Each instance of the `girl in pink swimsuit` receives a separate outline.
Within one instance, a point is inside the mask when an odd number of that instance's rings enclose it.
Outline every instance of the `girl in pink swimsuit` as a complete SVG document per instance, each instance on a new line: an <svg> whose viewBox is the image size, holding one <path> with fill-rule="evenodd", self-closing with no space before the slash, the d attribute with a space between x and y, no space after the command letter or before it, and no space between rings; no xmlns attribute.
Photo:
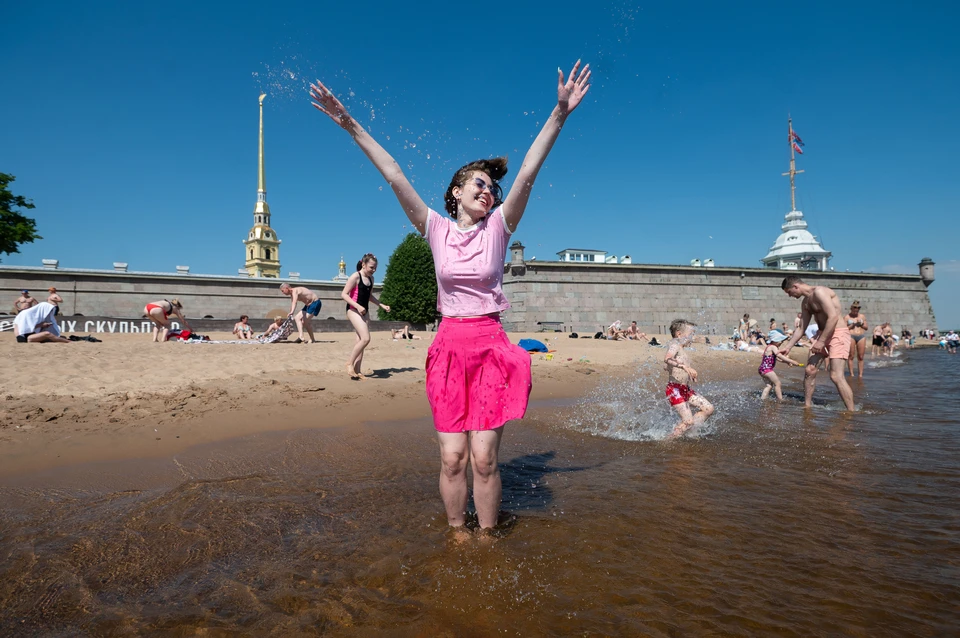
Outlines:
<svg viewBox="0 0 960 638"><path fill-rule="evenodd" d="M777 344L770 344L765 347L758 373L764 381L765 386L761 394L761 400L765 400L769 395L771 389L773 389L778 401L783 401L781 383L777 375L774 371L777 360L782 361L792 366L801 366L802 364L786 356L779 353Z"/></svg>

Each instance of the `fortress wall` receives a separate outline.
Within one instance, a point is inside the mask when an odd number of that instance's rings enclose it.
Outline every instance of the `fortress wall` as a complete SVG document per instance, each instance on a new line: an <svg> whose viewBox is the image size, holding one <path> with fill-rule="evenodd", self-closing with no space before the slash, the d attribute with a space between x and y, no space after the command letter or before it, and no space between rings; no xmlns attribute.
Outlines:
<svg viewBox="0 0 960 638"><path fill-rule="evenodd" d="M198 275L101 271L73 269L54 269L0 266L0 314L9 312L21 289L28 289L33 296L42 301L48 296L47 289L53 285L64 300L60 310L66 316L74 315L133 318L141 316L146 303L160 299L180 298L187 318L200 318L209 315L217 319L237 319L242 313L254 318L264 318L273 310L289 311L291 300L279 292L279 285L285 282L293 286L305 286L316 292L324 304L317 319L344 319L346 306L339 296L344 285L338 282ZM370 318L376 319L375 311Z"/></svg>
<svg viewBox="0 0 960 638"><path fill-rule="evenodd" d="M808 284L829 286L837 292L845 311L854 300L859 300L870 325L889 321L897 332L903 327L915 332L927 328L936 328L936 321L927 291L919 275L899 275L856 273L793 272L767 269L703 268L631 264L595 264L560 262L526 262L525 266L507 264L503 288L513 307L503 315L508 330L535 331L540 321L562 321L567 332L593 333L618 319L627 324L635 319L644 331L664 332L674 318L683 317L704 325L716 334L729 334L744 313L749 313L765 331L771 316L791 327L801 302L788 297L779 287L784 276L798 273Z"/></svg>

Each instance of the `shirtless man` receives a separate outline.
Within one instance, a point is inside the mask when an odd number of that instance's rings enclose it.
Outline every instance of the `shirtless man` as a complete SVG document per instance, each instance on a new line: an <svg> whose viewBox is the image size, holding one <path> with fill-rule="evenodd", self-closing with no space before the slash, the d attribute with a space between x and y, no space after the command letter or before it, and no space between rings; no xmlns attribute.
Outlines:
<svg viewBox="0 0 960 638"><path fill-rule="evenodd" d="M305 328L311 343L316 343L312 325L312 318L319 314L322 303L318 296L307 287L292 287L285 283L280 286L281 293L291 297L292 302L289 316L294 319L298 329L298 337L293 343L304 343L303 333ZM303 302L304 306L301 311L294 314L298 302Z"/></svg>
<svg viewBox="0 0 960 638"><path fill-rule="evenodd" d="M675 438L682 435L693 426L701 424L715 411L711 403L690 388L690 384L697 381L698 372L690 366L689 358L683 350L693 342L695 324L683 319L677 319L670 324L670 333L673 338L669 344L665 358L665 368L668 374L668 383L666 387L666 396L678 414L680 419L669 438ZM698 412L694 415L690 406L697 408Z"/></svg>
<svg viewBox="0 0 960 638"><path fill-rule="evenodd" d="M16 315L23 310L36 306L40 302L35 298L31 297L28 290L21 290L22 294L15 302L13 309L14 310L13 314Z"/></svg>
<svg viewBox="0 0 960 638"><path fill-rule="evenodd" d="M787 356L813 317L820 328L810 344L810 353L805 370L805 407L811 407L819 365L826 360L830 378L835 385L848 411L855 410L852 390L846 381L844 373L845 363L850 355L850 334L844 321L839 300L833 290L824 286L812 286L804 283L800 277L793 275L784 278L782 288L787 295L794 298L803 298L801 306L801 328L778 349L781 354Z"/></svg>
<svg viewBox="0 0 960 638"><path fill-rule="evenodd" d="M53 305L59 306L63 301L62 297L57 293L57 289L54 287L50 287L48 290L49 296L48 294L47 302Z"/></svg>
<svg viewBox="0 0 960 638"><path fill-rule="evenodd" d="M625 333L627 338L633 340L646 340L647 335L639 330L638 326L636 321L632 321L630 327L629 325Z"/></svg>

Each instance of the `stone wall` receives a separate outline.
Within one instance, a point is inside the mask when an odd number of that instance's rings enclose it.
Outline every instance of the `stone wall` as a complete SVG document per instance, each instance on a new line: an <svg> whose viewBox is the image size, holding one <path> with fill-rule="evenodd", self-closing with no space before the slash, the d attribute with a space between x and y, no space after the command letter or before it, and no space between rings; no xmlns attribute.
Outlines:
<svg viewBox="0 0 960 638"><path fill-rule="evenodd" d="M48 287L56 287L64 301L60 311L66 316L74 315L135 318L141 316L146 303L161 299L180 298L187 319L206 317L235 320L243 313L253 319L265 318L277 309L285 314L289 312L291 300L279 292L279 285L285 282L293 286L307 286L322 299L322 309L317 319L344 319L346 307L340 296L344 284L339 282L160 273L114 272L116 271L28 267L0 266L0 314L10 311L22 288L41 301L46 300ZM379 293L381 287L377 284L374 292ZM371 312L371 319L376 319L376 312Z"/></svg>
<svg viewBox="0 0 960 638"><path fill-rule="evenodd" d="M859 300L870 325L889 321L898 332L903 326L916 334L920 329L936 328L936 322L925 284L919 275L819 272L793 272L767 269L705 268L633 264L598 264L555 262L524 262L516 259L505 268L503 288L513 307L503 315L507 330L535 331L539 322L563 322L566 332L594 333L619 319L626 324L635 319L643 330L665 333L672 319L683 317L705 326L713 333L729 334L743 314L748 312L765 331L771 317L792 327L801 302L787 296L780 288L783 276L798 273L809 284L829 286L837 292L845 311L854 300Z"/></svg>

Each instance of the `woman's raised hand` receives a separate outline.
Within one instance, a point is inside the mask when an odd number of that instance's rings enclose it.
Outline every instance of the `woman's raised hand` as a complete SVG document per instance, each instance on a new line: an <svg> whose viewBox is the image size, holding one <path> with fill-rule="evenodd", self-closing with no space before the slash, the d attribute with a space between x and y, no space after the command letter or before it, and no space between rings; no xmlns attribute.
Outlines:
<svg viewBox="0 0 960 638"><path fill-rule="evenodd" d="M315 84L310 84L310 93L313 106L331 118L339 126L349 131L356 127L357 123L347 111L343 104L337 99L327 87L317 80Z"/></svg>
<svg viewBox="0 0 960 638"><path fill-rule="evenodd" d="M585 65L582 70L579 70L581 62L578 59L565 82L562 70L558 67L559 80L558 81L558 106L566 113L570 113L579 105L589 88L589 82L591 75L589 64Z"/></svg>

